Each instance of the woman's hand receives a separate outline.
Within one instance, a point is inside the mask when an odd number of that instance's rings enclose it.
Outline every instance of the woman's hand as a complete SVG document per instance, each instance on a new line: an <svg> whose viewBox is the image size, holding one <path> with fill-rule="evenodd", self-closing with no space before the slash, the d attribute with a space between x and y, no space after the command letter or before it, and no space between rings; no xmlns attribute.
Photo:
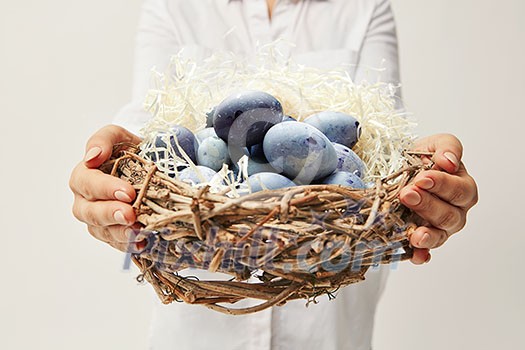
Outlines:
<svg viewBox="0 0 525 350"><path fill-rule="evenodd" d="M410 237L410 241L415 249L413 257L411 261L416 264L421 264L430 261L430 249L440 247L453 234L459 231L465 226L467 213L478 201L478 195L477 186L474 180L468 173L464 165L461 161L463 150L462 144L455 136L447 134L438 134L421 139L416 142L414 150L428 152L434 152L433 160L435 164L432 170L421 172L414 180L413 184L407 186L401 190L400 197L401 202L421 217L425 222L422 226L418 227Z"/></svg>
<svg viewBox="0 0 525 350"><path fill-rule="evenodd" d="M87 144L85 157L73 170L70 180L70 187L75 196L73 208L73 214L79 220L87 224L88 230L93 237L109 244L116 249L126 252L136 252L139 248L135 244L135 237L132 227L136 219L131 203L135 198L135 189L125 181L99 171L98 167L110 158L114 145L123 142L137 144L142 140L121 127L110 125L101 129L90 138Z"/></svg>

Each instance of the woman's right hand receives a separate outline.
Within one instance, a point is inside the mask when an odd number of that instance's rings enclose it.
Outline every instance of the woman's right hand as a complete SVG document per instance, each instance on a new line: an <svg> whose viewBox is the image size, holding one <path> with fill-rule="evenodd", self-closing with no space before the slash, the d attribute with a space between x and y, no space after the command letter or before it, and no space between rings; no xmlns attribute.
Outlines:
<svg viewBox="0 0 525 350"><path fill-rule="evenodd" d="M69 185L74 194L73 214L79 220L87 224L88 230L92 236L124 252L136 252L141 248L135 242L135 237L133 226L136 220L135 214L131 205L136 195L134 188L124 180L104 173L97 168L111 157L114 145L123 142L136 144L140 143L141 139L123 128L113 125L109 125L96 132L87 143L85 157L75 168L72 173Z"/></svg>

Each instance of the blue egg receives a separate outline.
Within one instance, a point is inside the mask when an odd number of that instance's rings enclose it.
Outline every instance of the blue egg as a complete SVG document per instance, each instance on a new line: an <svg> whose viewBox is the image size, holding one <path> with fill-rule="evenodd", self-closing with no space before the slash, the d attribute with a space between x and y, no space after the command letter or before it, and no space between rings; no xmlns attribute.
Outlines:
<svg viewBox="0 0 525 350"><path fill-rule="evenodd" d="M198 147L198 143L193 133L188 129L179 125L171 126L168 132L164 132L157 134L155 141L155 147L167 149L168 147L165 141L169 138L171 146L174 150L177 156L184 159L180 150L181 148L195 164L196 160L196 154ZM157 155L153 152L148 155L155 161L168 158L165 152L161 150L157 152L160 159L157 159ZM180 149L175 141L175 136L180 147Z"/></svg>
<svg viewBox="0 0 525 350"><path fill-rule="evenodd" d="M281 122L283 116L281 103L273 96L264 92L258 91L246 91L231 95L219 104L214 111L213 124L217 135L231 146L242 147L251 146L262 142L264 136L271 126Z"/></svg>
<svg viewBox="0 0 525 350"><path fill-rule="evenodd" d="M213 169L204 166L196 165L197 171L193 168L189 167L179 172L178 178L183 181L189 180L195 184L198 184L204 182L208 182L212 181L217 174Z"/></svg>
<svg viewBox="0 0 525 350"><path fill-rule="evenodd" d="M310 116L304 120L304 122L313 126L320 130L330 141L344 145L351 148L357 143L361 133L360 123L354 117L344 113L329 111L324 111Z"/></svg>
<svg viewBox="0 0 525 350"><path fill-rule="evenodd" d="M325 177L332 173L337 168L337 155L331 142L319 130L312 126L301 122L289 121L291 122L281 123L276 125L269 130L264 139L263 145L264 153L269 162L276 170L299 184L308 184L317 179Z"/></svg>
<svg viewBox="0 0 525 350"><path fill-rule="evenodd" d="M296 119L288 115L283 115L282 123L283 122L294 121L298 121Z"/></svg>
<svg viewBox="0 0 525 350"><path fill-rule="evenodd" d="M247 166L248 176L258 173L264 172L268 172L277 173L277 170L274 169L265 157L263 153L261 155L260 150L254 151L257 155L251 155L247 148L242 148L243 154L241 155L246 155L248 158L247 162ZM241 157L236 157L237 161L232 161L232 168L235 174L237 174L239 170L238 166L238 162ZM259 146L257 145L251 147L252 152L254 149L254 147ZM262 144L258 144L261 145L262 150Z"/></svg>
<svg viewBox="0 0 525 350"><path fill-rule="evenodd" d="M197 154L197 164L208 167L216 171L218 171L222 168L224 164L230 164L230 158L227 144L221 139L216 136L205 138L199 146Z"/></svg>
<svg viewBox="0 0 525 350"><path fill-rule="evenodd" d="M369 181L365 183L365 188L367 189L371 189L375 187L376 185L376 183L371 181Z"/></svg>
<svg viewBox="0 0 525 350"><path fill-rule="evenodd" d="M229 154L232 164L234 164L238 163L240 159L244 156L250 157L250 152L248 148L246 147L237 147L229 145L228 146L228 150Z"/></svg>
<svg viewBox="0 0 525 350"><path fill-rule="evenodd" d="M250 156L254 158L257 158L262 160L266 160L266 158L264 154L263 144L261 143L260 143L250 147Z"/></svg>
<svg viewBox="0 0 525 350"><path fill-rule="evenodd" d="M252 192L257 192L265 189L272 190L289 187L296 186L294 182L287 178L281 175L275 173L269 172L262 172L249 176L246 182Z"/></svg>
<svg viewBox="0 0 525 350"><path fill-rule="evenodd" d="M266 161L264 161L260 159L252 158L248 158L248 162L247 166L248 176L264 172L278 173L276 169L275 169ZM233 163L233 171L237 174L239 170L237 163Z"/></svg>
<svg viewBox="0 0 525 350"><path fill-rule="evenodd" d="M343 145L337 143L333 143L338 159L338 163L336 171L344 171L356 174L358 177L363 178L366 173L366 166L359 156L355 152L349 148Z"/></svg>
<svg viewBox="0 0 525 350"><path fill-rule="evenodd" d="M198 142L200 143L208 137L217 136L213 127L207 127L195 133L195 136Z"/></svg>
<svg viewBox="0 0 525 350"><path fill-rule="evenodd" d="M363 189L366 187L362 180L356 175L352 173L343 171L339 171L332 174L321 181L321 183L326 184L330 184L341 185L351 187L357 189Z"/></svg>

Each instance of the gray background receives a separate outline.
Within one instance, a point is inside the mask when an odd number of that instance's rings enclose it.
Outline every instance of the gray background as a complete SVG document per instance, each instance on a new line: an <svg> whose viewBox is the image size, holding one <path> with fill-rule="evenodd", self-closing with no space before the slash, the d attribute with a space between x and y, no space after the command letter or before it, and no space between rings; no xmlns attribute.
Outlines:
<svg viewBox="0 0 525 350"><path fill-rule="evenodd" d="M62 0L1 0L0 21L0 110L1 126L0 217L3 248L0 296L0 348L5 349L146 349L151 302L149 286L138 286L134 280L137 271L122 272L123 256L88 235L83 225L75 221L70 213L72 198L67 185L70 171L83 154L84 143L93 132L111 120L113 114L129 100L134 35L140 6L140 0L98 0L84 1ZM463 142L466 150L464 160L480 187L480 203L471 211L467 228L434 253L432 263L420 268L406 262L393 272L378 311L374 345L377 350L414 349L525 349L523 246L523 160L525 77L525 2L521 0L393 0L399 30L403 87L406 106L420 119L419 134L424 135L442 132L455 133Z"/></svg>

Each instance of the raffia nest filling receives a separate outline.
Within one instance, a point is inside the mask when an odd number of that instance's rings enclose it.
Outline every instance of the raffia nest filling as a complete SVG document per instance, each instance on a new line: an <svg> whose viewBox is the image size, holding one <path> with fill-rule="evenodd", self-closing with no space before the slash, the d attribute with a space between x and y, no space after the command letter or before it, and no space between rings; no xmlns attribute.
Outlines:
<svg viewBox="0 0 525 350"><path fill-rule="evenodd" d="M343 286L364 280L366 271L372 266L408 259L412 253L408 238L414 227L413 214L399 203L398 193L424 166L417 155L405 153L413 139L413 122L396 109L395 87L384 83L353 83L345 68L328 71L305 67L282 59L275 45L260 49L256 58L249 63L228 54L214 55L198 64L182 58L181 54L175 56L167 73L155 73L155 89L150 90L145 106L155 115L142 132L144 140L139 148L117 147L112 160L104 166L107 171L130 182L138 193L134 205L138 220L144 227L136 239L147 239L148 245L144 251L132 254L132 258L141 271L139 278L149 282L163 302L182 301L194 304L201 304L218 311L231 314L244 314L262 310L273 305L282 305L288 300L303 298L312 301L323 294L333 297L336 290ZM173 149L157 149L152 142L159 131L165 131L173 124L181 124L194 131L204 128L206 113L232 92L251 89L268 92L280 100L286 113L300 120L314 113L326 110L345 112L359 119L362 129L362 137L354 149L367 165L368 171L365 180L374 184L364 191L336 185L312 185L258 192L240 197L235 187L245 176L245 159L241 160L237 177L225 166L220 172L224 185L219 182L196 185L177 180L177 167L164 161L152 162L148 155L168 152L177 162L188 163L188 157L177 158ZM182 272L186 267L228 274L228 279L200 280ZM244 299L262 300L257 305L239 308L232 304Z"/></svg>

